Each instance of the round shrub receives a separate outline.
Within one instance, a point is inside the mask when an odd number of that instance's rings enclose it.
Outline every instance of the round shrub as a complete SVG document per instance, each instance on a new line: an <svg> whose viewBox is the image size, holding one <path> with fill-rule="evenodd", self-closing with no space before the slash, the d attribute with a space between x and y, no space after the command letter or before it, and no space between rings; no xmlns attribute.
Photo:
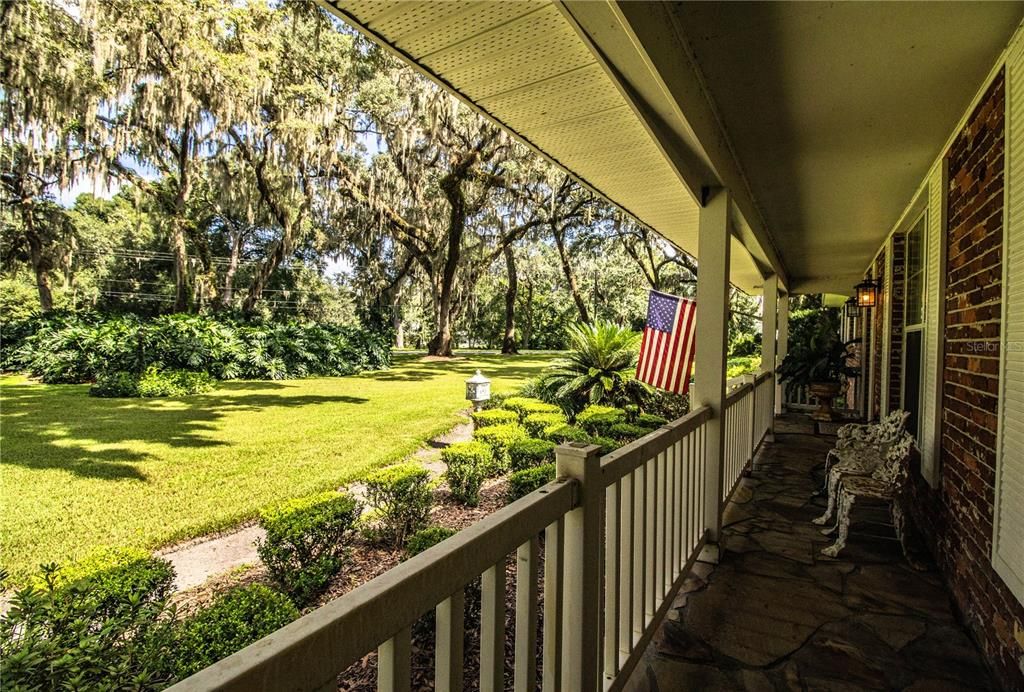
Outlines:
<svg viewBox="0 0 1024 692"><path fill-rule="evenodd" d="M175 672L179 678L184 678L236 652L298 618L300 613L287 596L262 584L253 584L227 591L216 598L210 605L183 621L179 626L175 638L176 659Z"/></svg>
<svg viewBox="0 0 1024 692"><path fill-rule="evenodd" d="M367 501L375 511L377 527L380 537L398 548L404 543L405 537L425 526L433 501L433 486L429 470L414 461L377 470L365 479Z"/></svg>
<svg viewBox="0 0 1024 692"><path fill-rule="evenodd" d="M95 382L89 389L89 395L99 397L138 397L138 377L133 373L126 371L117 371L115 372L103 372L98 375Z"/></svg>
<svg viewBox="0 0 1024 692"><path fill-rule="evenodd" d="M456 529L440 526L430 526L411 535L407 541L405 550L407 558L412 557L436 545L457 533Z"/></svg>
<svg viewBox="0 0 1024 692"><path fill-rule="evenodd" d="M297 604L304 604L321 591L341 568L350 536L361 509L358 503L350 494L332 491L294 500L260 512L260 523L267 535L257 543L258 554L272 577Z"/></svg>
<svg viewBox="0 0 1024 692"><path fill-rule="evenodd" d="M619 423L609 428L608 433L611 437L621 440L634 440L652 432L652 428L644 427L637 425L626 423Z"/></svg>
<svg viewBox="0 0 1024 692"><path fill-rule="evenodd" d="M476 506L479 502L479 490L494 465L492 448L479 440L453 443L441 451L442 459L447 466L446 479L452 494L458 501L470 506Z"/></svg>
<svg viewBox="0 0 1024 692"><path fill-rule="evenodd" d="M599 433L609 430L614 425L625 422L626 418L626 411L619 408L592 404L576 415L576 424L592 432Z"/></svg>
<svg viewBox="0 0 1024 692"><path fill-rule="evenodd" d="M612 452L622 446L620 442L612 438L596 436L590 439L590 444L598 445L601 449L601 454L604 455Z"/></svg>
<svg viewBox="0 0 1024 692"><path fill-rule="evenodd" d="M509 456L512 470L516 471L541 465L554 460L554 452L555 444L548 440L532 438L515 441L509 448Z"/></svg>
<svg viewBox="0 0 1024 692"><path fill-rule="evenodd" d="M519 470L509 475L507 497L510 503L542 487L555 479L556 468L554 464L545 464L540 466Z"/></svg>
<svg viewBox="0 0 1024 692"><path fill-rule="evenodd" d="M505 409L496 408L473 412L472 418L476 426L479 428L495 425L505 424L518 422L518 417L516 413Z"/></svg>
<svg viewBox="0 0 1024 692"><path fill-rule="evenodd" d="M510 397L504 400L503 407L516 412L521 418L533 413L557 413L562 410L557 405L548 403L536 398L520 396L518 397Z"/></svg>
<svg viewBox="0 0 1024 692"><path fill-rule="evenodd" d="M524 420L524 425L529 433L534 436L541 436L546 428L553 426L567 424L568 422L564 414L560 412L543 412L539 413L532 413L526 416Z"/></svg>
<svg viewBox="0 0 1024 692"><path fill-rule="evenodd" d="M590 436L585 429L566 424L557 424L547 427L543 432L543 437L558 444L569 442L589 442Z"/></svg>
<svg viewBox="0 0 1024 692"><path fill-rule="evenodd" d="M495 465L494 472L499 473L506 471L510 465L510 461L508 453L509 447L515 442L528 437L526 430L520 424L502 424L477 429L474 433L474 438L490 446L493 452Z"/></svg>
<svg viewBox="0 0 1024 692"><path fill-rule="evenodd" d="M665 425L668 421L666 418L653 414L647 413L643 413L636 416L635 424L642 427L655 428Z"/></svg>
<svg viewBox="0 0 1024 692"><path fill-rule="evenodd" d="M54 573L53 586L58 590L77 585L100 612L110 614L135 599L143 603L155 603L164 600L171 594L175 574L172 564L141 549L129 548L101 548L93 551L83 559L61 568ZM37 577L34 582L37 588L43 586L42 577Z"/></svg>

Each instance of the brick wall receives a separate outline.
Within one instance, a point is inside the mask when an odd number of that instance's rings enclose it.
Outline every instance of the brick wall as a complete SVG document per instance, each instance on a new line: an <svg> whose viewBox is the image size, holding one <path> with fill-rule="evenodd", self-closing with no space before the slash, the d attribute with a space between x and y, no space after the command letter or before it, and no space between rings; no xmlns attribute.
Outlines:
<svg viewBox="0 0 1024 692"><path fill-rule="evenodd" d="M948 151L949 185L947 192L945 338L943 369L943 412L941 428L941 475L937 489L930 489L917 474L912 493L912 512L950 587L953 597L999 680L1008 690L1024 690L1024 610L990 566L995 479L1003 218L1004 83L1001 73L987 89L982 101Z"/></svg>
<svg viewBox="0 0 1024 692"><path fill-rule="evenodd" d="M871 369L873 380L871 396L872 405L870 410L872 419L878 419L881 408L882 378L882 362L884 343L883 319L885 314L888 289L886 278L886 259L885 252L881 252L876 259L873 274L878 286L876 297L876 305L872 312L872 346Z"/></svg>
<svg viewBox="0 0 1024 692"><path fill-rule="evenodd" d="M903 337L905 304L906 236L902 234L895 234L892 239L892 263L890 299L891 349L889 355L889 373L888 410L898 410L901 405L903 358Z"/></svg>

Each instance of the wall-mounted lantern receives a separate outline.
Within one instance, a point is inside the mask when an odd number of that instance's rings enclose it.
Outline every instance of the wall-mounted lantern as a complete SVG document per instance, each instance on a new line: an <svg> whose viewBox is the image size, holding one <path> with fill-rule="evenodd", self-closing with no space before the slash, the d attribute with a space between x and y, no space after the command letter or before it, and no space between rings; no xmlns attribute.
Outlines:
<svg viewBox="0 0 1024 692"><path fill-rule="evenodd" d="M472 402L474 406L474 410L479 410L483 403L491 398L490 391L490 387L491 381L481 374L480 370L477 370L474 376L466 380L466 399Z"/></svg>
<svg viewBox="0 0 1024 692"><path fill-rule="evenodd" d="M844 313L847 318L856 319L859 315L859 308L857 301L854 297L850 297L844 304Z"/></svg>
<svg viewBox="0 0 1024 692"><path fill-rule="evenodd" d="M872 308L876 306L879 283L871 279L866 279L855 286L857 306L863 308Z"/></svg>

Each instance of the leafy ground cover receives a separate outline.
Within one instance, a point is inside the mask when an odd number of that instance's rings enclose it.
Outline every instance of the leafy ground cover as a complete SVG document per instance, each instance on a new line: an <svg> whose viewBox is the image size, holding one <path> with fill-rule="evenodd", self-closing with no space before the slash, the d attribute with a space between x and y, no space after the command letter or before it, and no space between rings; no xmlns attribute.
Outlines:
<svg viewBox="0 0 1024 692"><path fill-rule="evenodd" d="M88 396L88 385L42 385L17 374L0 378L2 409L0 456L3 477L0 534L4 536L0 564L19 581L43 562L75 560L100 545L149 548L231 526L256 515L259 509L273 502L318 492L351 481L371 468L400 459L457 422L457 412L465 407L463 381L479 367L493 380L492 392L507 391L539 373L552 360L553 354L526 354L516 357L467 353L453 361L427 360L415 354L398 355L393 369L341 378L316 378L288 381L224 381L209 393L170 399L101 399Z"/></svg>

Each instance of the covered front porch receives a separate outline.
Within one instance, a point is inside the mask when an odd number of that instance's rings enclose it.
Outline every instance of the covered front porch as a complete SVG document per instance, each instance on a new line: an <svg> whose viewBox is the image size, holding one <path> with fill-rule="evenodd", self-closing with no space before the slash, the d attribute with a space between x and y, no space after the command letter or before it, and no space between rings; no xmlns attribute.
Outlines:
<svg viewBox="0 0 1024 692"><path fill-rule="evenodd" d="M696 563L628 684L628 690L792 690L815 689L984 690L995 689L977 648L961 623L952 600L935 565L926 560L927 572L912 569L904 558L884 507L861 507L856 511L850 541L836 560L819 554L830 541L810 520L822 513L824 500L811 494L822 486L824 458L832 439L814 435L810 421L803 414L788 414L776 419L775 443L766 444L755 458L753 471L740 484L724 512L719 564Z"/></svg>

